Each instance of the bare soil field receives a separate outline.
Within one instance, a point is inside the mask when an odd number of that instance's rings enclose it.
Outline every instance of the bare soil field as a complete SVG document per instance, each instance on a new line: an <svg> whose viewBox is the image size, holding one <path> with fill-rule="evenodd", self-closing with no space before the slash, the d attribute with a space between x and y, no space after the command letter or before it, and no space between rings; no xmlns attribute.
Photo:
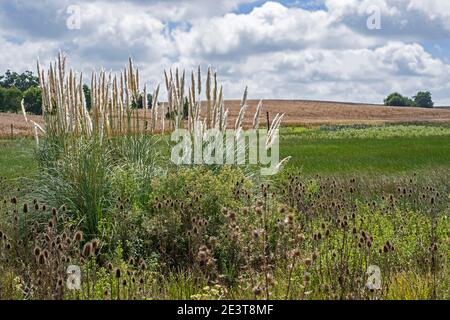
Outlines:
<svg viewBox="0 0 450 320"><path fill-rule="evenodd" d="M9 113L0 113L0 137L5 137L11 136L12 133L15 136L33 136L34 132L31 126L25 122L24 116L20 113L19 114ZM42 125L43 125L43 120L41 116L27 115L28 119L32 120Z"/></svg>
<svg viewBox="0 0 450 320"><path fill-rule="evenodd" d="M265 121L267 110L271 119L278 113L286 113L283 121L283 125L293 125L315 126L327 124L372 124L395 123L434 122L450 122L450 109L440 109L436 108L432 109L396 107L388 107L380 105L359 104L318 101L290 100L264 100L261 117L265 117L260 121ZM230 110L230 115L232 119L237 116L239 107L239 101L228 101L227 104ZM258 101L249 101L249 114L253 114L256 108ZM247 117L246 121L251 121Z"/></svg>
<svg viewBox="0 0 450 320"><path fill-rule="evenodd" d="M436 123L450 123L450 109L436 108L432 109L397 107L388 107L380 105L360 104L333 102L295 100L264 100L263 107L260 117L260 122L265 124L267 111L271 120L278 113L285 113L285 117L282 125L296 126L294 125L315 126L329 124L368 124L401 123L429 122ZM13 125L13 134L22 136L27 135L34 135L31 127L26 124L22 114L8 114L2 113L0 116L0 136L11 136L11 125ZM236 100L228 100L225 105L229 108L230 116L230 124L234 122L239 112L240 101ZM255 112L258 100L248 100L249 107L244 124L250 125L252 121L251 116ZM41 124L43 123L41 116L29 116L29 119Z"/></svg>

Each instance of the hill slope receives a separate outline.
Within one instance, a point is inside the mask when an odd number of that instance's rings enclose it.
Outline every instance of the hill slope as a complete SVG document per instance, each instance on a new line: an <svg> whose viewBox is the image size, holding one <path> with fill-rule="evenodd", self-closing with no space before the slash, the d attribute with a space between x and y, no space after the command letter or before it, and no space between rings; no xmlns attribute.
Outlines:
<svg viewBox="0 0 450 320"><path fill-rule="evenodd" d="M283 121L283 125L305 125L312 126L326 124L374 124L391 123L424 122L450 123L450 108L444 108L424 109L420 108L388 107L377 105L318 101L295 100L264 100L260 122L265 123L267 110L271 119L278 113L286 113L285 117ZM0 114L0 135L10 135L11 129L11 124L13 124L15 135L31 135L33 134L29 126L27 126L21 114ZM230 100L225 102L230 111L230 124L234 122L238 114L240 102L237 100ZM248 100L249 107L247 113L245 124L250 125L252 121L252 117L256 109L257 100ZM37 116L28 116L34 121L42 123L41 117Z"/></svg>

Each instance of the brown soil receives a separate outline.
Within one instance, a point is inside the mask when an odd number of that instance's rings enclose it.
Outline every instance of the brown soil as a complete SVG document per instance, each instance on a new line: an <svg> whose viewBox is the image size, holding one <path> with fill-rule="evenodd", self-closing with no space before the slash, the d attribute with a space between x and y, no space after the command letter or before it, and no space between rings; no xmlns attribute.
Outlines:
<svg viewBox="0 0 450 320"><path fill-rule="evenodd" d="M392 123L433 122L450 122L450 109L431 109L396 107L387 107L380 105L357 104L315 101L289 100L264 100L263 107L260 121L266 122L266 112L269 112L270 120L278 113L285 113L282 125L303 125L312 126L326 124L371 124ZM230 110L231 119L237 117L239 106L239 101L229 101L227 104ZM256 109L257 101L249 101L248 115L253 115ZM250 118L246 116L246 120L250 122Z"/></svg>
<svg viewBox="0 0 450 320"><path fill-rule="evenodd" d="M387 107L380 105L359 104L317 101L289 100L264 100L263 107L260 118L260 123L266 123L266 112L269 112L270 120L278 113L286 113L282 125L298 125L315 126L325 124L371 124L394 123L435 122L433 123L450 123L450 108L445 109L439 108L428 109L416 108L394 107ZM22 114L6 114L0 114L0 136L11 136L11 123L13 126L13 134L22 136L27 135L33 135L32 127L26 124ZM238 114L240 101L235 100L226 101L226 105L229 109L230 115L230 123L234 122ZM248 103L249 107L245 119L245 123L247 126L252 122L258 101L251 99ZM39 116L29 116L30 119L42 125L42 118Z"/></svg>
<svg viewBox="0 0 450 320"><path fill-rule="evenodd" d="M27 124L22 114L4 113L0 113L0 137L7 137L11 136L11 129L14 136L33 136L34 132L33 128L31 124ZM43 126L43 120L41 116L28 115L28 119L33 120Z"/></svg>

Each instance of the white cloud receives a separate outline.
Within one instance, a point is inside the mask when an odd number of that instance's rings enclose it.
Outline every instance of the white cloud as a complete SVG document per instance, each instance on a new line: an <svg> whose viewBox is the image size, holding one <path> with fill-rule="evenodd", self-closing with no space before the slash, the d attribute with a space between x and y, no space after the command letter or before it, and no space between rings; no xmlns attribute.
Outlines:
<svg viewBox="0 0 450 320"><path fill-rule="evenodd" d="M37 6L30 1L18 1L0 4L0 72L8 68L17 70L34 69L37 56L46 63L60 48L67 52L72 65L77 69L86 71L101 67L118 71L125 64L128 56L132 55L139 66L144 79L153 85L161 81L164 68L175 66L187 68L211 64L218 68L228 98L239 98L246 83L250 88L250 98L301 98L374 102L381 102L383 97L394 90L410 95L420 90L431 90L439 104L450 104L450 66L427 52L422 40L437 39L435 45L439 46L439 39L449 39L450 4L446 1L419 0L323 0L326 10L309 10L288 6L270 0L245 13L239 13L238 6L255 2L254 0L194 0L189 2L180 0L156 1L78 1L82 14L81 30L68 30L65 25L66 9L71 1L46 0L45 6ZM376 4L381 8L382 30L367 30L367 6Z"/></svg>

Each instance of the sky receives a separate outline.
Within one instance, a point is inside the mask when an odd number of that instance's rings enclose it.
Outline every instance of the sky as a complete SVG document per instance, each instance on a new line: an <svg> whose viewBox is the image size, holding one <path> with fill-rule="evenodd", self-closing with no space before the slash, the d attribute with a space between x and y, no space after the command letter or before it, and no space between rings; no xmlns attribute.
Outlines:
<svg viewBox="0 0 450 320"><path fill-rule="evenodd" d="M140 70L142 80L152 87L163 82L163 69L180 68L189 71L200 65L205 71L209 64L216 69L227 99L239 98L247 84L251 99L304 99L380 103L392 91L412 96L419 91L430 90L437 105L450 105L450 0L294 0L272 1L250 0L136 0L132 1L12 0L0 0L0 74L9 69L16 71L35 70L37 58L45 66L55 58L60 50L67 54L70 67L80 72L104 69L117 72L123 68L131 56Z"/></svg>

